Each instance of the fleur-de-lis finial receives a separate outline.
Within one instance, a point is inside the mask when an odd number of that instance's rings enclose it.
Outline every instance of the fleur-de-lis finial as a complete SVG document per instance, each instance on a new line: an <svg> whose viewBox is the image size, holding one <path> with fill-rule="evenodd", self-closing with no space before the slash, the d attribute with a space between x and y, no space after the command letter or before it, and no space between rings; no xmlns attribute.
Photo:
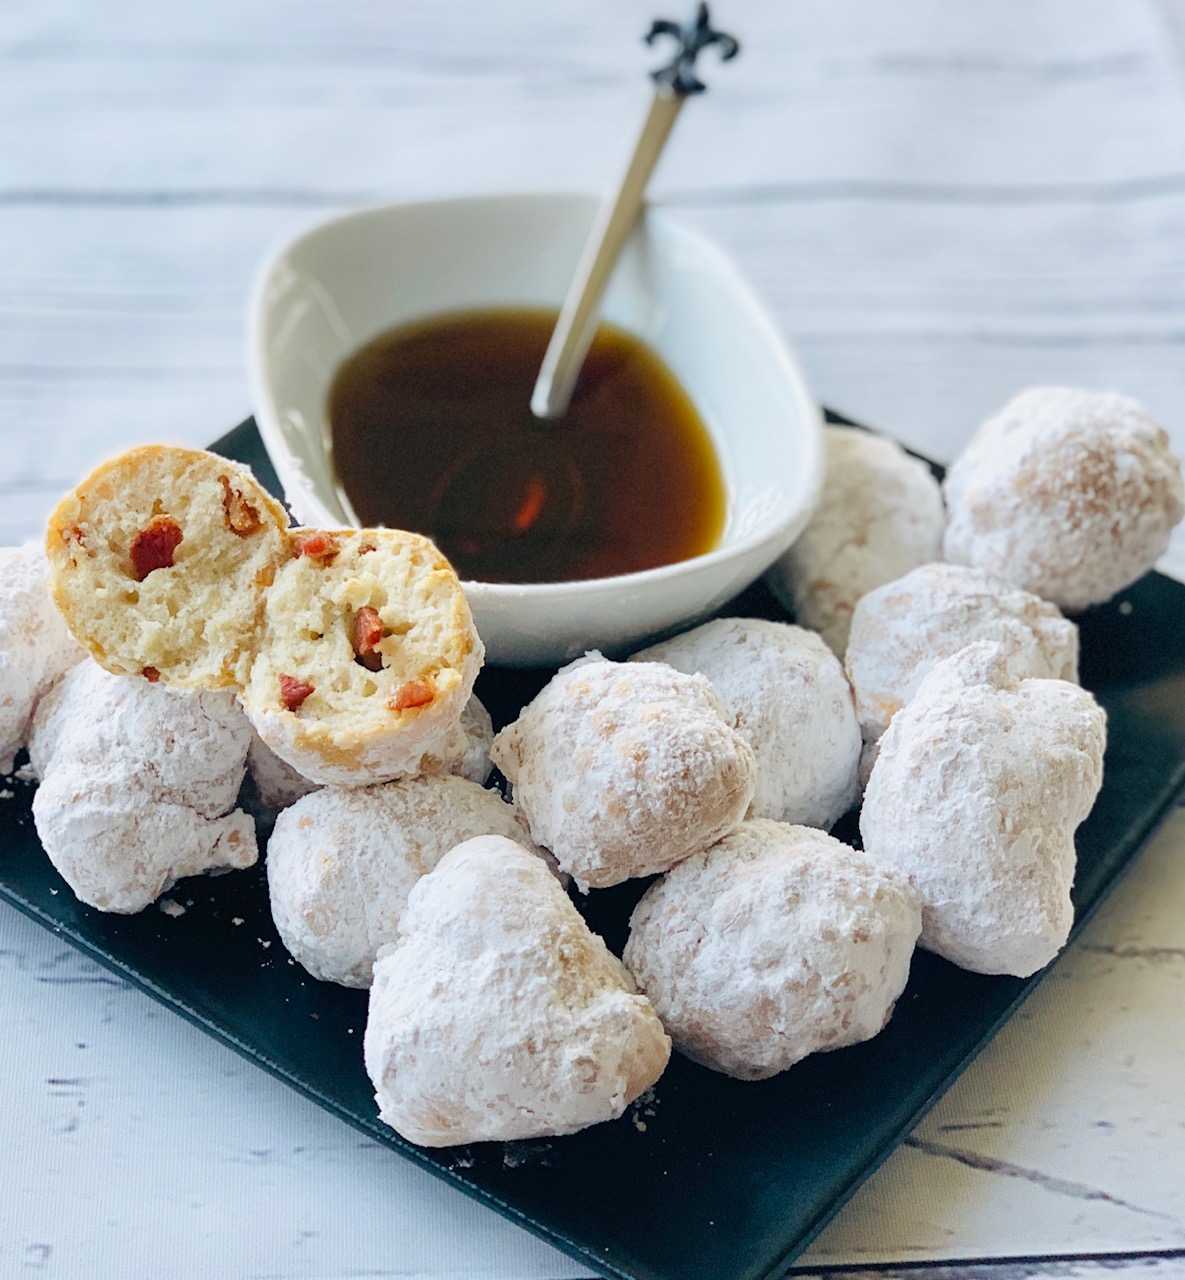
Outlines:
<svg viewBox="0 0 1185 1280"><path fill-rule="evenodd" d="M670 64L650 73L661 92L681 96L703 92L706 87L695 75L695 61L700 51L711 45L719 46L721 60L731 59L739 52L739 43L731 36L711 28L707 3L699 3L694 19L682 25L668 20L656 19L645 37L646 44L653 44L659 36L671 36L678 42L679 50Z"/></svg>

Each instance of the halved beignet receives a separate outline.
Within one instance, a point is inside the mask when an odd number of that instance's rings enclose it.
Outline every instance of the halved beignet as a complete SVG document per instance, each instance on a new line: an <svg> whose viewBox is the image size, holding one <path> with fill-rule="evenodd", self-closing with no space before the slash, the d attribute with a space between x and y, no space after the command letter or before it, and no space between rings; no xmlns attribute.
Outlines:
<svg viewBox="0 0 1185 1280"><path fill-rule="evenodd" d="M133 450L103 465L62 501L51 520L47 542L53 596L75 635L107 670L195 690L235 686L261 739L313 783L357 785L423 772L445 772L458 752L458 725L484 655L458 578L428 539L394 530L290 530L285 510L255 482L249 471L210 453L153 445Z"/></svg>
<svg viewBox="0 0 1185 1280"><path fill-rule="evenodd" d="M412 533L384 530L293 531L293 557L279 568L264 596L264 612L255 654L241 696L247 714L265 744L309 779L325 784L358 785L424 772L443 772L455 731L485 654L456 574L430 541Z"/></svg>
<svg viewBox="0 0 1185 1280"><path fill-rule="evenodd" d="M51 593L74 635L103 667L115 674L146 675L187 689L214 689L243 682L250 666L266 588L280 563L289 557L287 512L256 482L249 469L204 451L148 445L131 450L102 465L62 500L50 518L46 545Z"/></svg>

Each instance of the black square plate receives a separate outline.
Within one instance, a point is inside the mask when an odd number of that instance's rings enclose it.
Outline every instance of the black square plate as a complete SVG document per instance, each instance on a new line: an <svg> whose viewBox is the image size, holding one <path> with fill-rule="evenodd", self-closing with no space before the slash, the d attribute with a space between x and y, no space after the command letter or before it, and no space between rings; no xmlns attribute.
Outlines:
<svg viewBox="0 0 1185 1280"><path fill-rule="evenodd" d="M910 982L886 1031L867 1044L810 1058L783 1075L761 1083L738 1083L675 1056L650 1105L616 1121L561 1140L428 1151L413 1148L379 1122L360 1056L367 995L315 981L289 961L270 921L263 869L183 883L172 896L193 904L177 919L150 910L133 917L108 916L78 904L42 855L29 815L30 788L0 804L0 892L13 904L354 1126L474 1196L606 1276L656 1280L757 1280L780 1275L842 1203L908 1132L1039 980L973 976L925 952L916 953ZM1082 678L1109 713L1109 741L1102 795L1078 835L1077 930L1175 800L1185 778L1185 587L1153 573L1108 605L1081 618ZM551 673L486 670L477 687L498 725L508 722ZM619 950L639 885L597 893L581 904L594 927ZM253 424L248 421L212 447L251 465L264 483L280 491ZM733 603L730 613L784 617L768 592L757 586Z"/></svg>

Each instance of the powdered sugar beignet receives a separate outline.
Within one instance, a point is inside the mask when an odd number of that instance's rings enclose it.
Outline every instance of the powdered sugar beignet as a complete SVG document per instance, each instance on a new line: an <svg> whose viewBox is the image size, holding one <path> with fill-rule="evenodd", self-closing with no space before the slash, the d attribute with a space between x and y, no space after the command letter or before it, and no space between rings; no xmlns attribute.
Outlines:
<svg viewBox="0 0 1185 1280"><path fill-rule="evenodd" d="M32 804L40 842L56 868L81 900L104 911L127 913L142 910L184 875L251 866L257 859L255 827L249 816L234 807L243 778L250 730L232 695L226 691L194 692L108 674L88 658L68 672L37 708L29 744L31 766L41 781Z"/></svg>
<svg viewBox="0 0 1185 1280"><path fill-rule="evenodd" d="M40 546L31 542L19 547L0 548L0 773L10 773L16 751L25 745L37 702L67 670L81 660L85 653L73 638L47 590L45 554Z"/></svg>
<svg viewBox="0 0 1185 1280"><path fill-rule="evenodd" d="M625 968L589 929L543 861L508 839L485 835L460 844L412 888L398 943L380 953L375 968L363 1050L382 1120L412 1142L431 1147L566 1134L621 1115L629 1103L657 1080L668 1062L671 1043L645 997L638 994Z"/></svg>
<svg viewBox="0 0 1185 1280"><path fill-rule="evenodd" d="M1019 394L986 422L950 469L943 486L950 518L943 547L946 560L988 570L1071 612L1108 599L1149 570L1167 547L1171 532L1185 513L1185 492L1180 463L1171 450L1168 435L1137 401L1125 396L1063 388L1037 387Z"/></svg>
<svg viewBox="0 0 1185 1280"><path fill-rule="evenodd" d="M496 735L491 757L514 786L514 802L527 819L534 841L552 852L560 866L582 887L608 887L630 878L663 871L719 839L741 822L754 794L755 759L752 748L730 724L727 710L705 676L683 674L662 663L616 663L597 658L585 658L562 669L509 727Z"/></svg>
<svg viewBox="0 0 1185 1280"><path fill-rule="evenodd" d="M1104 712L1089 693L1066 681L1016 678L1005 647L981 641L936 665L885 732L866 792L860 824L865 850L878 862L907 874L921 893L923 918L921 945L972 971L1026 977L1049 962L1065 943L1074 918L1070 894L1076 863L1074 831L1090 812L1101 785L1106 726Z"/></svg>
<svg viewBox="0 0 1185 1280"><path fill-rule="evenodd" d="M896 442L867 431L832 425L823 428L826 462L823 488L809 524L767 574L770 587L803 626L816 630L841 660L846 647L852 612L862 595L920 565L940 558L945 516L940 487L926 464L908 455Z"/></svg>
<svg viewBox="0 0 1185 1280"><path fill-rule="evenodd" d="M988 641L1008 645L1014 674L1078 682L1078 627L1060 614L1056 606L994 575L962 565L929 564L865 595L856 607L845 662L864 739L875 742L931 669L939 662L975 642Z"/></svg>
<svg viewBox="0 0 1185 1280"><path fill-rule="evenodd" d="M681 1052L708 1067L743 1080L764 1079L788 1068L812 1052L844 1047L870 1038L882 1029L905 985L921 924L917 895L904 875L879 867L872 858L815 829L760 820L748 822L711 849L679 864L647 890L634 912L623 959Z"/></svg>

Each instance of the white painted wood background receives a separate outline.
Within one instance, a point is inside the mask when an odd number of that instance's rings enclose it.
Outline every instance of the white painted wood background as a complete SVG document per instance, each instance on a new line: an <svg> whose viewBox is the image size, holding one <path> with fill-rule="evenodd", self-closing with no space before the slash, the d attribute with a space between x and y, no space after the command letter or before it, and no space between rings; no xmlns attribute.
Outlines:
<svg viewBox="0 0 1185 1280"><path fill-rule="evenodd" d="M253 266L268 245L324 211L364 200L485 190L602 188L616 172L647 98L638 34L658 11L635 0L394 2L107 0L0 0L0 543L33 535L57 494L101 457L136 440L210 441L248 412L241 316ZM942 458L951 456L982 416L1024 385L1045 381L1120 389L1145 399L1185 451L1185 0L730 0L715 15L747 43L736 64L706 69L714 90L687 111L658 176L656 194L691 215L736 253L772 305L824 400ZM397 1276L436 1280L568 1280L582 1269L346 1128L5 907L0 929L0 1276L292 1279ZM1185 815L1175 817L1037 995L816 1243L801 1267L885 1270L929 1260L979 1259L938 1275L1091 1277L1122 1268L1148 1280L1185 1277ZM1185 572L1185 541L1168 563Z"/></svg>

